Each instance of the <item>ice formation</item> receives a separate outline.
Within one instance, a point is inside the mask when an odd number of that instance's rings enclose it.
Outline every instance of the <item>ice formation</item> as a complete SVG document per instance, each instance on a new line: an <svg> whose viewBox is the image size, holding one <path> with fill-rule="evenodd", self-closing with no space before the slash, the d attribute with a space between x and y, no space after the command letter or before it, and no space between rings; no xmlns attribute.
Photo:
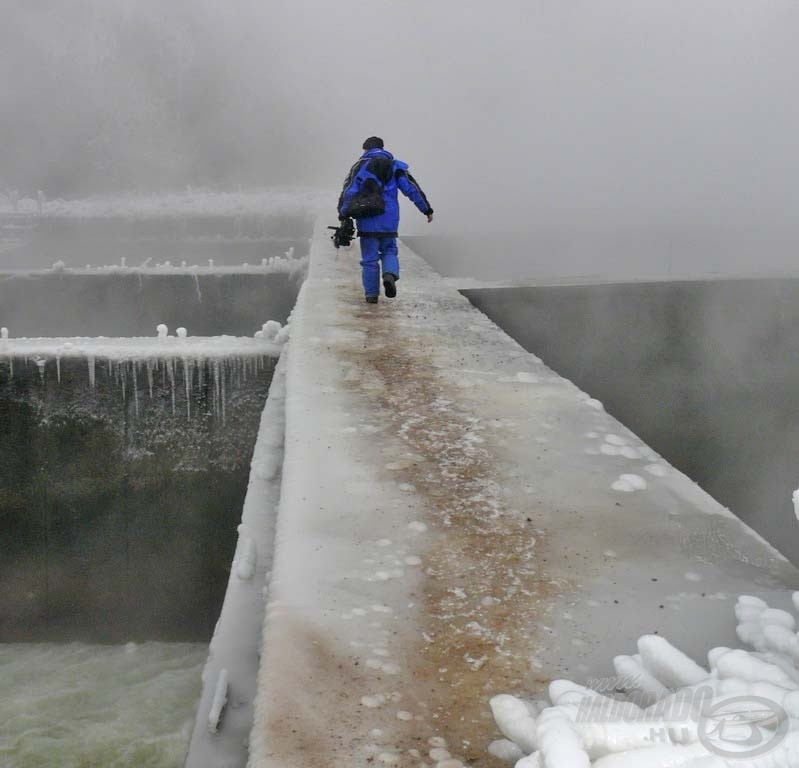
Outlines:
<svg viewBox="0 0 799 768"><path fill-rule="evenodd" d="M507 694L496 695L489 702L502 738L489 744L488 753L518 768L725 768L797 768L799 764L799 642L794 615L771 607L759 597L740 596L735 608L738 638L753 650L715 648L708 652L708 669L699 665L659 635L641 636L636 654L614 658L616 677L593 689L565 680L554 680L548 688L549 701L531 701ZM794 605L799 611L799 592L793 594Z"/></svg>
<svg viewBox="0 0 799 768"><path fill-rule="evenodd" d="M61 273L80 276L111 275L190 275L196 279L200 276L215 275L260 275L285 274L292 277L304 274L309 262L308 257L295 258L293 247L282 256L263 258L259 264L217 264L211 257L205 265L190 264L183 259L179 265L172 264L169 260L153 264L151 258L146 259L140 266L128 266L123 256L118 264L92 266L88 263L83 267L70 266L61 260L57 261L48 269L30 269L20 270L27 274L34 275L52 273Z"/></svg>
<svg viewBox="0 0 799 768"><path fill-rule="evenodd" d="M99 197L71 200L56 199L48 201L43 192L38 199L21 198L16 190L7 195L0 194L0 212L17 212L69 219L96 218L130 218L139 220L151 218L185 219L194 216L254 216L292 214L303 214L324 207L330 197L320 190L296 188L288 189L271 188L260 190L235 192L217 192L188 189L184 192L159 195L132 195L113 197Z"/></svg>
<svg viewBox="0 0 799 768"><path fill-rule="evenodd" d="M35 363L44 382L48 368L55 367L57 378L60 383L62 360L86 360L90 389L96 388L98 367L106 378L121 390L123 398L133 400L135 417L139 415L139 399L145 392L152 400L155 381L167 386L172 390L173 414L176 409L176 391L179 386L185 388L187 417L191 417L191 393L195 384L202 388L207 381L210 386L209 404L213 415L226 419L226 408L229 391L273 365L288 337L289 327L275 323L274 339L223 336L215 337L189 337L184 328L178 328L178 336L169 336L167 325L159 324L157 328L158 338L86 338L9 339L4 333L0 338L0 374L15 378L15 360L17 371L29 363Z"/></svg>
<svg viewBox="0 0 799 768"><path fill-rule="evenodd" d="M228 677L227 670L223 668L218 675L211 707L208 717L208 730L214 734L217 730L222 712L227 701L228 691Z"/></svg>

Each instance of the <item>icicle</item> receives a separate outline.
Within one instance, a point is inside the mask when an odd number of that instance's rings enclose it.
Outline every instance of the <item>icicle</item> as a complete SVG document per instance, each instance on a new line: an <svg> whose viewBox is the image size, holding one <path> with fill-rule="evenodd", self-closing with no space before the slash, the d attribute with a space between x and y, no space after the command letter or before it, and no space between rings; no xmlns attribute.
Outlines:
<svg viewBox="0 0 799 768"><path fill-rule="evenodd" d="M198 301L198 303L202 303L202 293L198 276L196 272L194 272L193 275L194 282ZM210 262L211 267L213 262Z"/></svg>
<svg viewBox="0 0 799 768"><path fill-rule="evenodd" d="M191 361L185 357L182 358L183 366L183 371L185 387L187 408L187 421L190 421L191 417L191 407L192 377L192 370Z"/></svg>
<svg viewBox="0 0 799 768"><path fill-rule="evenodd" d="M219 379L220 375L220 365L219 360L214 360L213 367L214 389L214 415L218 415L219 409L219 404L221 388Z"/></svg>
<svg viewBox="0 0 799 768"><path fill-rule="evenodd" d="M226 375L228 368L227 360L223 360L222 363L221 390L221 407L223 426L226 422Z"/></svg>
<svg viewBox="0 0 799 768"><path fill-rule="evenodd" d="M175 380L174 358L170 358L166 363L167 371L171 389L172 413L174 416L176 412L176 403Z"/></svg>
<svg viewBox="0 0 799 768"><path fill-rule="evenodd" d="M126 382L127 376L125 367L127 363L123 362L118 366L118 371L121 375L121 382L123 398L123 402L127 403L126 396Z"/></svg>
<svg viewBox="0 0 799 768"><path fill-rule="evenodd" d="M134 391L134 409L137 419L139 415L138 383L137 382L137 369L139 364L137 361L133 361L132 366L132 376Z"/></svg>
<svg viewBox="0 0 799 768"><path fill-rule="evenodd" d="M146 367L148 383L150 401L153 397L153 374L154 366L153 361L150 357L146 363Z"/></svg>
<svg viewBox="0 0 799 768"><path fill-rule="evenodd" d="M60 385L61 381L61 373L60 356L56 356L57 379L57 380Z"/></svg>
<svg viewBox="0 0 799 768"><path fill-rule="evenodd" d="M95 358L93 355L89 355L87 359L89 380L90 386L93 391L95 389L96 379L96 375Z"/></svg>
<svg viewBox="0 0 799 768"><path fill-rule="evenodd" d="M44 384L45 378L45 372L46 360L38 358L35 361L38 367L40 376L41 383Z"/></svg>

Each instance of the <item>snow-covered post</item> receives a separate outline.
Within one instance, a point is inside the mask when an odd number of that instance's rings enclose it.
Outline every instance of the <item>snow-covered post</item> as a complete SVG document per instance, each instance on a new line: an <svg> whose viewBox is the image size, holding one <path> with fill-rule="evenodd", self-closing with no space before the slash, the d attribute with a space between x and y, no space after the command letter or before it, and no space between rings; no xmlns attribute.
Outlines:
<svg viewBox="0 0 799 768"><path fill-rule="evenodd" d="M165 340L168 335L168 327L164 324L158 324L157 329L158 340Z"/></svg>
<svg viewBox="0 0 799 768"><path fill-rule="evenodd" d="M184 327L178 327L176 331L177 336L182 339L188 338L187 337L187 329Z"/></svg>
<svg viewBox="0 0 799 768"><path fill-rule="evenodd" d="M0 344L5 345L5 344L9 338L9 329L6 327L2 327L0 330Z"/></svg>
<svg viewBox="0 0 799 768"><path fill-rule="evenodd" d="M794 508L795 515L799 521L799 488L793 492L792 497Z"/></svg>
<svg viewBox="0 0 799 768"><path fill-rule="evenodd" d="M281 323L271 320L263 324L262 329L262 337L269 341L274 341L282 328Z"/></svg>

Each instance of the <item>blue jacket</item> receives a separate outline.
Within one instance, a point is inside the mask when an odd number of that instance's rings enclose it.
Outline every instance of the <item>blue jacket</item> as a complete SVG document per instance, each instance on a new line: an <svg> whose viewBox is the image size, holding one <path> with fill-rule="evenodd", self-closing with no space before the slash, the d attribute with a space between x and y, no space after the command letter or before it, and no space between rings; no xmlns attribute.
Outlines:
<svg viewBox="0 0 799 768"><path fill-rule="evenodd" d="M385 211L382 215L357 219L359 234L380 234L386 236L397 236L400 216L398 197L398 190L411 200L424 215L432 214L433 210L421 188L410 173L407 164L394 158L391 153L383 149L373 149L365 152L352 168L345 181L338 205L339 216L347 216L348 203L358 194L367 178L375 179L383 185L383 198L385 202Z"/></svg>

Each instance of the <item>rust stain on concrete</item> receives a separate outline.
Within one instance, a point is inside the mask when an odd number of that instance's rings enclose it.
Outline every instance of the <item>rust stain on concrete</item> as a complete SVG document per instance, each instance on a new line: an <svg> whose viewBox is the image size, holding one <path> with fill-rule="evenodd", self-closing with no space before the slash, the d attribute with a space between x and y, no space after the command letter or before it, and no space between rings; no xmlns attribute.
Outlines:
<svg viewBox="0 0 799 768"><path fill-rule="evenodd" d="M543 564L547 556L547 541L531 513L506 508L502 476L489 432L477 430L475 416L463 403L463 395L441 377L425 347L436 339L397 340L392 312L382 307L377 312L366 309L355 313L356 322L368 330L368 339L359 351L350 349L347 357L361 372L361 380L353 385L358 395L370 398L377 417L390 421L392 431L406 444L413 459L398 463L392 478L412 485L424 500L432 544L425 564L423 633L412 659L411 676L433 733L446 738L451 754L474 766L498 764L486 751L487 743L498 736L487 701L497 693L530 688L537 683L542 692L549 680L537 675L529 660L538 640L536 629L545 603L566 585L548 580ZM384 386L373 386L377 378ZM372 386L358 386L368 380Z"/></svg>

